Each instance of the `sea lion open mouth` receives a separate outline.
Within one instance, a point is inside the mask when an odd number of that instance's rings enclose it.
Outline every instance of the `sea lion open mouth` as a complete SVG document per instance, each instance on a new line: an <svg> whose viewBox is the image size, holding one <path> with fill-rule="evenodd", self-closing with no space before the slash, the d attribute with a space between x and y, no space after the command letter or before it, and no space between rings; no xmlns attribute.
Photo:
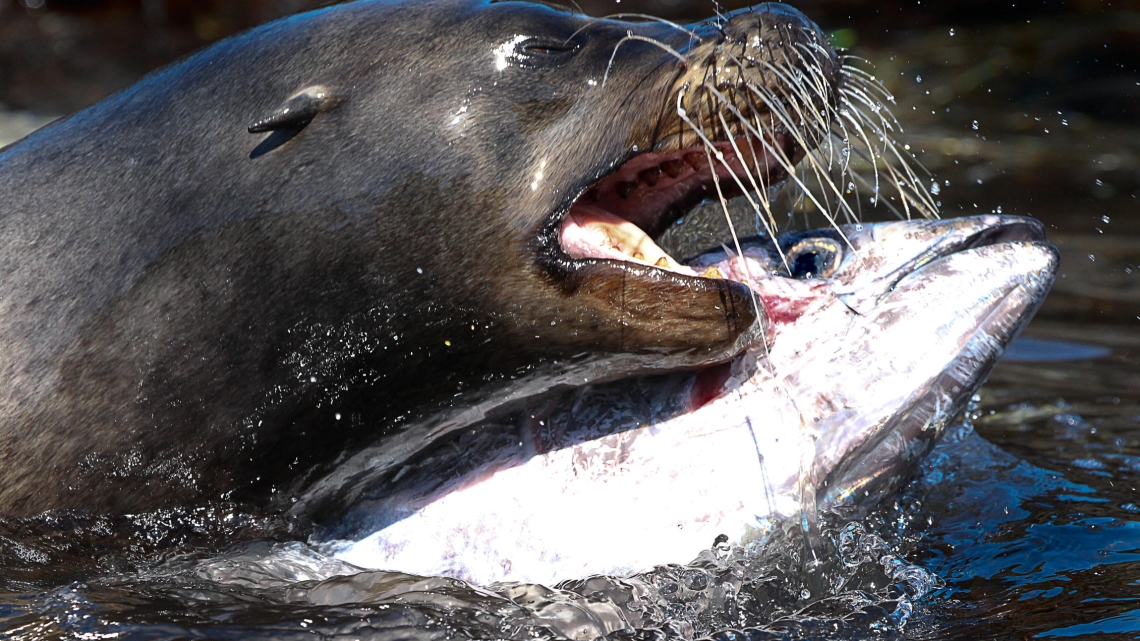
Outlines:
<svg viewBox="0 0 1140 641"><path fill-rule="evenodd" d="M615 50L630 39L656 44L664 53L649 47L678 69L668 89L657 94L665 99L660 118L647 127L649 136L633 145L626 159L583 188L572 203L548 217L542 232L540 262L553 272L579 276L563 279L569 292L579 288L587 273L594 281L605 281L607 268L621 271L622 306L637 288L646 288L669 300L668 284L679 283L688 290L688 300L677 300L678 306L709 306L696 293L717 291L729 336L739 336L749 324L767 325L766 310L742 285L760 273L728 280L716 269L697 270L670 255L656 241L670 225L702 201L718 202L727 211L727 200L739 196L755 214L756 228L773 237L781 227L770 198L783 183L791 183L806 202L833 222L860 218L844 197L862 186L875 193L871 202L884 204L901 217L936 216L938 207L889 136L896 124L881 103L890 97L875 80L830 47L820 29L793 8L773 3L729 14L712 22L678 28L672 38L631 35L617 43ZM707 365L747 346L739 339L729 347L707 322L689 335L705 335L710 353ZM859 161L876 169L873 184L851 169ZM729 220L730 237L718 240L740 248L739 235ZM882 162L887 180L880 186L877 170ZM771 334L767 330L752 333L750 341ZM896 195L884 195L885 185L893 185ZM785 259L784 271L793 270Z"/></svg>
<svg viewBox="0 0 1140 641"><path fill-rule="evenodd" d="M720 154L719 160L706 150L695 148L663 153L650 152L636 156L612 174L594 184L570 209L562 219L559 234L562 249L573 259L593 258L635 262L690 276L699 275L665 252L651 238L697 203L715 195L716 183L763 172L769 184L781 182L787 175L779 169L768 172L767 166L777 164L761 152L765 170L744 168L745 161L737 155L738 148L752 145L750 139L712 144ZM795 151L787 136L777 136L777 143L788 157L798 161L802 154ZM715 272L703 272L700 277L720 278ZM738 193L736 185L727 188L729 194Z"/></svg>

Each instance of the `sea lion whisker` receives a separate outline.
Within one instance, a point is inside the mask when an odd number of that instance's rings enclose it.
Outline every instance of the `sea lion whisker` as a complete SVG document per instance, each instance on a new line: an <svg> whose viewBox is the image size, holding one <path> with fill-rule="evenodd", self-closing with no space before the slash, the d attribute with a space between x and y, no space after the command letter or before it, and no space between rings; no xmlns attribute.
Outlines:
<svg viewBox="0 0 1140 641"><path fill-rule="evenodd" d="M654 22L666 25L690 36L698 42L704 41L696 31L687 28L673 21L648 14L632 12L628 13L622 12L600 16L595 20L638 18L642 19L648 22Z"/></svg>
<svg viewBox="0 0 1140 641"><path fill-rule="evenodd" d="M871 105L870 97L856 88L851 88L850 92L858 102L866 104L870 108L879 115L882 129L894 129L891 125L880 112L885 110L890 117L897 124L893 113L890 113L889 108L879 105ZM889 163L884 162L891 179L894 183L896 188L903 199L905 207L907 211L907 216L910 216L910 204L915 198L905 192L908 190L905 188L906 180L901 177L896 169ZM891 137L884 132L880 132L880 137L884 142L884 146L880 155L889 147L890 151L903 166L905 174L913 181L917 181L917 177L915 177L907 162L897 150ZM921 192L913 195L922 203L921 209L930 211L923 211L928 217L938 210L933 205L933 200ZM799 111L799 107L798 103L805 102L812 104L811 108L818 113L814 107L814 100L800 100L791 99L783 101L784 104L790 104ZM813 171L817 171L817 178L823 178L819 176L820 168L814 167L814 163L818 162L816 154L812 153L805 156L809 163L813 163ZM780 74L789 80L793 77L789 74L785 74L773 67L773 73ZM866 115L861 109L856 108L853 110L865 119ZM877 181L878 182L878 163L871 163L876 171ZM853 216L854 213L847 208L844 212L849 216ZM877 187L877 203L881 195L878 194L878 188ZM870 141L863 138L870 148ZM925 185L920 187L925 193ZM833 181L829 178L828 182L833 185ZM787 87L789 83L786 80L784 86ZM829 109L830 114L835 109ZM900 131L903 128L897 127ZM804 114L800 112L802 118ZM838 196L838 188L836 191Z"/></svg>
<svg viewBox="0 0 1140 641"><path fill-rule="evenodd" d="M901 133L903 129L901 125L887 107L879 102L874 100L867 94L856 87L844 87L840 89L840 95L848 97L855 98L857 103L863 103L881 121L885 129L893 131L896 129ZM884 117L884 112L890 118L888 119ZM856 108L857 112L861 110Z"/></svg>
<svg viewBox="0 0 1140 641"><path fill-rule="evenodd" d="M765 183L765 173L757 171L757 178L761 186L756 191L757 199L761 204L768 219L767 224L757 211L755 213L758 222L762 224L766 229L775 230L778 226L773 213L768 192L770 185ZM753 141L753 136L746 136L745 139L748 144L753 161L754 166L759 167L759 161ZM758 115L754 118L757 125L757 130L763 135L762 127ZM747 130L747 123L746 121L741 124Z"/></svg>
<svg viewBox="0 0 1140 641"><path fill-rule="evenodd" d="M701 128L696 125L689 117L683 105L684 88L678 93L677 104L677 115L691 127L704 144L705 151L714 185L724 214L732 236L738 255L742 257L743 253L727 204L713 160L714 156L721 165L728 169L729 173L742 189L746 191L736 174L728 164L723 154L705 135ZM747 261L741 260L738 262L743 266L747 281L755 313L760 316L759 300L752 286L754 282ZM787 266L786 258L781 250L781 256ZM729 141L733 140L730 134Z"/></svg>
<svg viewBox="0 0 1140 641"><path fill-rule="evenodd" d="M918 176L913 170L910 163L898 149L893 137L875 125L861 109L852 109L854 113L859 115L867 125L871 126L882 141L882 145L879 149L885 167L888 167L896 184L896 188L901 192L903 186L892 165L887 159L887 151L896 158L901 168L912 185L910 189L913 195L922 205L922 209L929 210L924 212L924 216L931 217L937 217L937 205ZM929 171L911 154L912 160L920 166L929 176Z"/></svg>
<svg viewBox="0 0 1140 641"><path fill-rule="evenodd" d="M866 151L857 147L852 146L852 152L866 162L871 168L875 179L873 189L875 196L875 204L877 204L879 191L879 168L878 163L875 159L875 150L867 139L866 134L858 122L852 119L850 122L855 128L859 138L863 140ZM845 118L851 118L850 114L845 114ZM853 172L852 176L858 176L858 174Z"/></svg>
<svg viewBox="0 0 1140 641"><path fill-rule="evenodd" d="M840 99L848 100L847 106L875 131L885 137L889 136L888 131L894 131L894 128L882 113L885 109L880 105L871 103L870 97L862 94L856 88L846 87L840 90ZM865 105L866 109L861 108L860 105ZM854 102L850 102L850 98L854 98Z"/></svg>
<svg viewBox="0 0 1140 641"><path fill-rule="evenodd" d="M899 162L901 169L896 170L903 172L904 178L895 178L896 188L900 193L900 197L905 190L915 202L916 206L921 204L921 209L930 209L933 216L937 218L937 209L925 186L912 169L909 163L902 155L894 141L891 141L888 147ZM896 171L895 166L888 162L886 166L890 168L893 175ZM905 185L906 190L902 189Z"/></svg>
<svg viewBox="0 0 1140 641"><path fill-rule="evenodd" d="M832 130L831 137L829 143L834 148L837 144L842 144L842 148L839 154L842 159L842 165L840 168L840 176L848 176L854 172L854 168L851 163L851 157L854 152L850 137L850 133L847 129L846 124L842 119L837 119L833 124L840 129L838 131ZM855 202L857 207L862 208L856 191Z"/></svg>
<svg viewBox="0 0 1140 641"><path fill-rule="evenodd" d="M838 131L834 128L829 131L828 143L833 151L837 148L837 143L841 143L842 147L838 154L841 159L840 173L845 173L851 170L850 159L851 161L851 144L845 123L839 118L837 113L837 118L831 122L833 127L838 127Z"/></svg>
<svg viewBox="0 0 1140 641"><path fill-rule="evenodd" d="M760 187L751 170L749 170L747 162L743 162L744 156L741 152L734 138L730 136L729 141L738 158L741 159L746 174L755 192L759 193ZM760 210L756 203L751 197L746 189L741 185L744 197L752 208L755 214L759 216ZM742 120L742 124L747 125L742 116L730 104L729 108L732 109L735 115ZM765 221L766 231L771 235L775 232L775 227L769 227ZM723 113L717 113L726 130L729 125L724 121ZM730 230L732 227L731 219L729 220ZM726 211L726 217L728 217L727 209Z"/></svg>
<svg viewBox="0 0 1140 641"><path fill-rule="evenodd" d="M631 33L626 33L628 34L616 43L606 68L603 78L602 87L605 87L611 70L618 51L623 44L630 41L639 41L648 43L658 47L676 58L681 62L683 66L687 67L689 62L688 58L678 52L670 46L655 39Z"/></svg>
<svg viewBox="0 0 1140 641"><path fill-rule="evenodd" d="M839 66L839 72L850 80L859 82L865 86L870 87L883 94L883 98L896 105L895 98L875 75L858 66L844 63ZM865 59L852 56L845 56L844 59L854 59L865 63L871 66L874 65Z"/></svg>
<svg viewBox="0 0 1140 641"><path fill-rule="evenodd" d="M876 190L873 204L877 207L880 203L885 207L895 214L895 216L901 220L905 220L908 218L905 215L889 202L880 197ZM861 182L868 188L872 188L872 185L863 177L858 174L852 174L856 181Z"/></svg>
<svg viewBox="0 0 1140 641"><path fill-rule="evenodd" d="M725 216L735 243L739 251L739 241L724 198L713 160L714 157L727 170L755 211L759 211L755 204L748 195L747 189L725 159L723 154L704 133L689 117L683 106L684 89L678 93L677 112L680 118L689 125L704 144L713 181L721 201ZM730 134L729 141L732 145L738 157L743 161L743 157ZM712 85L704 84L705 90L711 90L715 96L722 96ZM775 230L765 223L765 227L771 235ZM780 249L781 257L787 267L786 258ZM725 126L727 130L727 122Z"/></svg>
<svg viewBox="0 0 1140 641"><path fill-rule="evenodd" d="M797 55L804 64L801 67L812 80L814 85L816 95L822 97L827 95L827 87L828 83L822 72L822 66L819 59L814 50L810 49L805 43L800 42L796 44ZM824 103L828 102L824 97Z"/></svg>
<svg viewBox="0 0 1140 641"><path fill-rule="evenodd" d="M929 176L931 175L928 169L915 156L910 152L911 160L906 160L897 149L898 144L893 141L891 147L899 161L902 169L906 174L908 179L908 188L918 197L921 202L933 212L934 217L937 217L937 205L932 194L930 194L925 184L913 169L912 162L920 167Z"/></svg>
<svg viewBox="0 0 1140 641"><path fill-rule="evenodd" d="M758 93L759 87L762 87L775 99L774 102L784 106L790 103L792 107L796 109L803 121L804 119L804 114L795 103L800 101L793 100L785 93L785 97L789 100L778 100L766 85L755 85L751 83L746 83L746 86L751 90ZM793 85L797 83L786 74L776 67L767 61L760 60L759 63L776 75L779 79L783 80L785 85ZM801 128L793 126L791 117L786 110L782 110L787 117L785 121L787 127L798 130ZM744 66L739 60L732 56L733 61L744 69ZM773 101L766 101L770 108ZM808 100L809 103L813 101Z"/></svg>
<svg viewBox="0 0 1140 641"><path fill-rule="evenodd" d="M878 99L890 104L896 104L893 96L886 88L876 81L870 81L858 76L847 73L843 70L840 75L843 79L843 86L858 89L870 97L873 95L880 97ZM888 108L885 103L882 108Z"/></svg>
<svg viewBox="0 0 1140 641"><path fill-rule="evenodd" d="M716 171L712 170L713 183L726 221L729 227L736 251L738 265L742 266L748 284L752 302L755 307L755 312L759 317L759 299L754 289L755 280L752 276L748 261L744 259L744 254L729 211L727 201L725 197ZM710 147L706 146L705 151L711 169L713 166L712 155ZM718 160L727 167L722 152L716 150L719 155ZM780 254L785 266L789 270L787 260L781 249ZM735 172L730 171L735 179Z"/></svg>
<svg viewBox="0 0 1140 641"><path fill-rule="evenodd" d="M851 156L858 153L851 143L851 136L842 117L838 117L833 124L840 128L838 132L833 130L830 144L834 145L837 140L844 146L840 155L843 159L840 175L847 178L845 192L849 190L854 193L854 200L856 212L855 221L861 220L861 200L857 185L854 180L855 170L851 163Z"/></svg>
<svg viewBox="0 0 1140 641"><path fill-rule="evenodd" d="M774 110L772 110L783 122L789 133L794 137L801 148L805 150L805 159L811 158L814 166L814 157L808 151L812 148L790 121L785 119ZM778 157L789 171L789 177L798 183L807 191L806 185L803 185L795 175L795 171L790 167L791 163L784 155L783 150L777 150ZM835 190L840 202L849 210L849 206L845 202L834 183L831 183L831 187ZM826 208L822 207L814 195L809 193L809 197L821 211L826 211ZM760 92L756 91L757 95L769 105L770 109L772 102ZM838 226L829 214L827 216L830 222L838 228ZM767 142L761 139L761 142L767 147L771 147ZM749 85L749 88L755 90L756 88ZM759 132L752 130L758 136ZM715 91L715 88L710 88L711 91ZM729 106L730 110L736 107Z"/></svg>
<svg viewBox="0 0 1140 641"><path fill-rule="evenodd" d="M829 163L825 164L819 156L821 156L821 147L805 153L805 159L812 157L810 165L822 192L825 202L829 201L832 195L836 198L835 216L842 212L849 218L852 214L843 197L842 191L831 176L832 165ZM823 189L825 183L830 189L830 196L829 190ZM828 211L832 210L829 203Z"/></svg>

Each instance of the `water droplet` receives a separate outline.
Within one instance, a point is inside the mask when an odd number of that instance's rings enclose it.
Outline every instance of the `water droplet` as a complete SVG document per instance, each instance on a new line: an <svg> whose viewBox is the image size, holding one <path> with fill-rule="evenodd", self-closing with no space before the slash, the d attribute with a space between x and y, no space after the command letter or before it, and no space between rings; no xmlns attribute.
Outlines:
<svg viewBox="0 0 1140 641"><path fill-rule="evenodd" d="M955 34L955 31L952 27L949 31L949 34L952 38Z"/></svg>
<svg viewBox="0 0 1140 641"><path fill-rule="evenodd" d="M979 124L977 120L973 120L972 123L972 129L974 130L978 130L979 128Z"/></svg>
<svg viewBox="0 0 1140 641"><path fill-rule="evenodd" d="M1105 215L1101 217L1102 222L1106 223L1107 224L1111 222L1109 216Z"/></svg>

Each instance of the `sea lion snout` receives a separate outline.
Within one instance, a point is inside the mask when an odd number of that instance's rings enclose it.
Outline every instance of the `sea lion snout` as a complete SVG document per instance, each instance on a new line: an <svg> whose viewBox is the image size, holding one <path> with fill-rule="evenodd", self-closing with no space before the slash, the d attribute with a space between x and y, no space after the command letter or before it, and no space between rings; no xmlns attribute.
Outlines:
<svg viewBox="0 0 1140 641"><path fill-rule="evenodd" d="M607 31L602 25L582 27L592 49L606 53L602 85L581 97L593 114L608 114L604 125L598 119L577 121L574 142L582 146L604 131L594 144L596 157L579 157L579 166L599 167L600 178L580 180L569 189L579 195L568 207L556 209L544 226L539 259L558 291L588 313L589 337L604 352L608 345L627 352L671 350L682 356L676 365L694 367L727 360L743 349L745 333L755 340L768 334L766 311L746 283L724 279L716 272L696 272L658 246L655 240L700 201L720 202L744 194L769 232L779 227L766 199L768 189L787 180L803 157L829 135L839 98L839 60L816 25L788 5L764 4L690 26L644 23ZM572 319L561 319L568 338L581 330ZM708 238L709 247L738 239ZM612 143L623 138L627 146L614 152Z"/></svg>

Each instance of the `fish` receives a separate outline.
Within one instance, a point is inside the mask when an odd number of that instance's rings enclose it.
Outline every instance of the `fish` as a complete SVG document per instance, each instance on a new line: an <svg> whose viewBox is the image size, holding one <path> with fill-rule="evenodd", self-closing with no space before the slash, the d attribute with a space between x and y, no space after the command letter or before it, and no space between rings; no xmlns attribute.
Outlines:
<svg viewBox="0 0 1140 641"><path fill-rule="evenodd" d="M899 486L969 401L1006 348L1041 304L1055 279L1059 252L1045 241L1043 225L1028 217L992 215L942 220L917 220L851 225L740 240L737 251L726 246L685 261L687 268L746 283L772 322L770 337L724 365L593 385L586 382L443 436L401 458L377 447L357 454L300 499L299 511L332 499L344 507L335 522L315 528L313 538L328 555L359 568L451 577L482 585L505 581L548 584L597 574L622 575L668 563L684 563L714 544L762 544L778 524L825 512L853 514L875 505Z"/></svg>

